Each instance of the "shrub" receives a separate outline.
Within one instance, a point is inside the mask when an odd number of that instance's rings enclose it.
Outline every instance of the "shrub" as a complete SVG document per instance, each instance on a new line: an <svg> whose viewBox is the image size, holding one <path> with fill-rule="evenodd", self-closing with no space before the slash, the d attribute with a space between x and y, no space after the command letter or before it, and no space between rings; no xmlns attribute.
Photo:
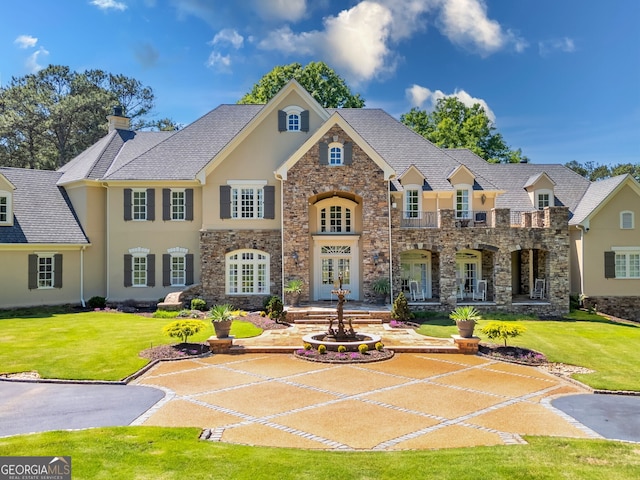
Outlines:
<svg viewBox="0 0 640 480"><path fill-rule="evenodd" d="M378 351L382 351L384 348L384 346L382 342L377 342L375 345L376 350Z"/></svg>
<svg viewBox="0 0 640 480"><path fill-rule="evenodd" d="M187 343L188 337L197 333L208 326L206 323L200 320L178 320L166 325L163 329L163 333L173 337L181 338L183 343Z"/></svg>
<svg viewBox="0 0 640 480"><path fill-rule="evenodd" d="M504 346L507 346L507 338L514 338L521 335L526 329L525 327L519 324L499 322L497 320L489 323L481 329L481 333L485 335L492 340L496 339L500 339L504 340Z"/></svg>
<svg viewBox="0 0 640 480"><path fill-rule="evenodd" d="M366 354L364 353L368 352L368 346L366 344L362 344L358 346L358 351L362 354Z"/></svg>
<svg viewBox="0 0 640 480"><path fill-rule="evenodd" d="M339 345L337 351L340 353L342 353L346 352L347 349L346 348L344 345Z"/></svg>
<svg viewBox="0 0 640 480"><path fill-rule="evenodd" d="M318 352L321 354L325 354L327 349L327 347L325 345L321 344L318 347Z"/></svg>
<svg viewBox="0 0 640 480"><path fill-rule="evenodd" d="M279 297L275 296L271 296L268 301L265 307L265 310L268 317L273 320L277 323L282 323L286 317L286 312L284 311L284 307L283 303Z"/></svg>
<svg viewBox="0 0 640 480"><path fill-rule="evenodd" d="M308 343L305 343L304 345L304 349L306 350L310 350L312 349L312 345Z"/></svg>
<svg viewBox="0 0 640 480"><path fill-rule="evenodd" d="M192 310L206 311L207 309L206 301L202 299L198 298L195 298L191 300L191 304L190 305Z"/></svg>
<svg viewBox="0 0 640 480"><path fill-rule="evenodd" d="M404 322L411 320L413 317L413 313L409 309L408 302L406 297L402 291L397 296L393 304L393 308L391 314L392 318Z"/></svg>
<svg viewBox="0 0 640 480"><path fill-rule="evenodd" d="M93 296L88 300L87 305L89 308L94 309L104 309L106 306L106 301L105 297L97 296Z"/></svg>

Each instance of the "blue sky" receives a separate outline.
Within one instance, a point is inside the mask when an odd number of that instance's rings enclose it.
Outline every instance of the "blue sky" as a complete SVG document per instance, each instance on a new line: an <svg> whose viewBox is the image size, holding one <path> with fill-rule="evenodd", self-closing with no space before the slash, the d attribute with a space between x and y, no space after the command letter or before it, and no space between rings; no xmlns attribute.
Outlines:
<svg viewBox="0 0 640 480"><path fill-rule="evenodd" d="M414 106L429 109L438 97L456 95L466 103L481 102L511 148L521 148L533 163L564 163L573 160L606 164L640 163L640 0L387 0L367 1L306 0L25 0L2 2L0 9L0 84L52 64L65 65L74 70L98 69L135 78L153 89L156 99L155 115L186 125L222 103L234 103L275 65L324 61L346 79L353 92L362 93L368 107L382 108L397 117Z"/></svg>

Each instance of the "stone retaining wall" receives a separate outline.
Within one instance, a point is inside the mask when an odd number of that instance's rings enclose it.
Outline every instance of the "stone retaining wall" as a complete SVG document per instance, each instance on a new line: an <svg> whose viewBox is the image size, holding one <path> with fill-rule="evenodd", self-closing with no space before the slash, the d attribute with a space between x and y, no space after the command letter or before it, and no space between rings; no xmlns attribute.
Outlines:
<svg viewBox="0 0 640 480"><path fill-rule="evenodd" d="M636 297L601 297L591 296L584 300L584 308L595 308L597 311L623 319L640 322L640 296Z"/></svg>

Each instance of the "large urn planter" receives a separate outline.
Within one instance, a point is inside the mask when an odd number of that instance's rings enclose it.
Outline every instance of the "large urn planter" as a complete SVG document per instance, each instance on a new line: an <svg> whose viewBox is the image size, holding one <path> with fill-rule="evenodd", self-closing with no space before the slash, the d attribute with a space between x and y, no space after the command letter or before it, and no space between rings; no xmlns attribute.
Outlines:
<svg viewBox="0 0 640 480"><path fill-rule="evenodd" d="M221 338L228 338L230 334L230 330L233 322L231 319L226 321L214 321L212 322L215 331L216 337Z"/></svg>
<svg viewBox="0 0 640 480"><path fill-rule="evenodd" d="M472 306L461 306L458 307L450 313L449 317L456 322L460 337L465 338L472 338L473 336L475 326L477 321L481 318L479 312Z"/></svg>

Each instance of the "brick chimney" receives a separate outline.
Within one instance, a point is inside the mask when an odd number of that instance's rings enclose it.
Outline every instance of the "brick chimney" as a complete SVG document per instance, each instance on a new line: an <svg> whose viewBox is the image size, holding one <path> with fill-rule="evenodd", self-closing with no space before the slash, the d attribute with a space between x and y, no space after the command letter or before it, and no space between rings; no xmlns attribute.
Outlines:
<svg viewBox="0 0 640 480"><path fill-rule="evenodd" d="M130 130L130 118L126 117L123 112L123 107L119 105L113 106L113 113L107 117L109 124L109 133L117 129L120 130Z"/></svg>

